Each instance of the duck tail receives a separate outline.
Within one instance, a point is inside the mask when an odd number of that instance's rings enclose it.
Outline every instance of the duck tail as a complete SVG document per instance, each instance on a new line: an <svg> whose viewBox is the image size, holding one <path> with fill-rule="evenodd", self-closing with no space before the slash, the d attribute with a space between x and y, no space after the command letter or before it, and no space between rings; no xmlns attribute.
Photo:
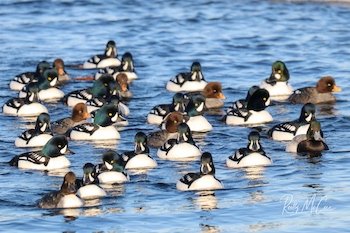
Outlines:
<svg viewBox="0 0 350 233"><path fill-rule="evenodd" d="M10 166L18 166L18 164L19 156L16 156L13 158L8 162Z"/></svg>

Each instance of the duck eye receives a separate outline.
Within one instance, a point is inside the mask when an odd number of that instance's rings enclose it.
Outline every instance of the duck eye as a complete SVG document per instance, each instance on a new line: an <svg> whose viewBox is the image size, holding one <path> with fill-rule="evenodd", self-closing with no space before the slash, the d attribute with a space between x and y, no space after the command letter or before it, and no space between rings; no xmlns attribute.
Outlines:
<svg viewBox="0 0 350 233"><path fill-rule="evenodd" d="M79 110L79 113L82 113L82 110Z"/></svg>
<svg viewBox="0 0 350 233"><path fill-rule="evenodd" d="M326 84L330 87L331 85L331 83Z"/></svg>
<svg viewBox="0 0 350 233"><path fill-rule="evenodd" d="M176 120L174 120L175 125L178 121Z"/></svg>
<svg viewBox="0 0 350 233"><path fill-rule="evenodd" d="M107 114L110 116L111 118L113 115L111 112Z"/></svg>
<svg viewBox="0 0 350 233"><path fill-rule="evenodd" d="M60 144L59 143L58 148L62 148L62 145Z"/></svg>
<svg viewBox="0 0 350 233"><path fill-rule="evenodd" d="M104 86L108 86L108 84L106 83L104 83Z"/></svg>
<svg viewBox="0 0 350 233"><path fill-rule="evenodd" d="M198 103L196 103L195 106L198 106Z"/></svg>
<svg viewBox="0 0 350 233"><path fill-rule="evenodd" d="M262 99L265 101L268 99L266 97Z"/></svg>
<svg viewBox="0 0 350 233"><path fill-rule="evenodd" d="M50 82L52 79L52 77L49 76L48 79Z"/></svg>
<svg viewBox="0 0 350 233"><path fill-rule="evenodd" d="M218 90L213 90L214 93L218 92L216 91Z"/></svg>

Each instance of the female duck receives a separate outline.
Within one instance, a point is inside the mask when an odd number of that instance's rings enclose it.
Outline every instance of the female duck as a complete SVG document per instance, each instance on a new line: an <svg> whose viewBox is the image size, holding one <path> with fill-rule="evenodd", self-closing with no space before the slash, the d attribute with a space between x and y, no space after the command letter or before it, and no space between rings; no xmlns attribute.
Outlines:
<svg viewBox="0 0 350 233"><path fill-rule="evenodd" d="M295 136L307 133L311 121L315 120L315 105L311 103L307 103L302 107L299 119L293 121L281 123L274 126L268 131L269 136L274 140L281 141L285 141L292 140Z"/></svg>
<svg viewBox="0 0 350 233"><path fill-rule="evenodd" d="M267 90L258 88L253 86L248 92L246 100L240 100L234 103L232 107L228 109L226 116L224 118L226 124L233 125L259 124L270 122L273 120L272 116L265 109L270 103L270 98L269 94Z"/></svg>
<svg viewBox="0 0 350 233"><path fill-rule="evenodd" d="M224 106L224 99L226 99L226 98L222 91L222 87L221 83L217 82L209 82L201 93L205 98L205 105L207 109L220 108Z"/></svg>
<svg viewBox="0 0 350 233"><path fill-rule="evenodd" d="M70 166L69 160L65 156L65 154L70 152L68 149L68 142L66 137L62 135L56 135L51 138L45 145L41 151L37 151L27 152L20 155L14 157L9 163L12 166L17 166L18 168L27 169L40 170L49 171L50 170L66 168Z"/></svg>
<svg viewBox="0 0 350 233"><path fill-rule="evenodd" d="M94 165L91 163L86 163L83 167L83 176L81 180L78 180L77 185L78 188L77 193L78 196L83 199L94 199L103 197L107 195L105 191L100 187L98 185L99 182L94 173Z"/></svg>
<svg viewBox="0 0 350 233"><path fill-rule="evenodd" d="M18 147L39 147L43 146L52 138L52 134L50 126L50 118L49 114L45 113L41 113L37 118L35 128L24 131L20 136L15 139L15 146Z"/></svg>
<svg viewBox="0 0 350 233"><path fill-rule="evenodd" d="M78 208L83 206L84 202L74 194L76 194L76 177L74 173L73 172L69 172L65 175L63 183L59 191L54 191L45 195L45 196L38 201L38 206L41 208Z"/></svg>
<svg viewBox="0 0 350 233"><path fill-rule="evenodd" d="M76 126L71 129L70 134L70 138L73 140L111 140L120 139L120 135L116 128L113 125L113 123L117 122L119 115L117 106L112 105L106 105L95 112L94 123L84 123Z"/></svg>
<svg viewBox="0 0 350 233"><path fill-rule="evenodd" d="M246 148L241 148L236 151L234 155L230 156L226 161L227 166L231 168L247 167L254 166L264 166L272 164L272 160L267 156L260 143L260 136L258 132L257 131L253 131L249 134L248 139L248 144Z"/></svg>
<svg viewBox="0 0 350 233"><path fill-rule="evenodd" d="M185 175L177 182L176 186L178 190L183 191L196 190L200 191L205 190L212 190L221 189L223 188L223 184L215 177L215 169L212 157L210 153L208 152L204 152L201 157L200 173L189 173Z"/></svg>
<svg viewBox="0 0 350 233"><path fill-rule="evenodd" d="M52 122L51 127L52 125L52 131L56 134L61 134L65 135L67 132L69 130L75 126L84 122L90 117L90 115L87 110L87 106L83 103L79 103L73 107L72 113L71 117L68 117L60 119L56 121Z"/></svg>
<svg viewBox="0 0 350 233"><path fill-rule="evenodd" d="M206 109L205 106L205 98L201 95L194 95L196 96L192 96L185 110L186 113L189 118L187 122L186 121L187 124L190 128L192 132L207 132L212 130L212 126L203 115Z"/></svg>
<svg viewBox="0 0 350 233"><path fill-rule="evenodd" d="M313 156L318 155L324 150L328 150L328 147L325 141L322 137L321 127L320 123L315 120L313 120L310 124L310 126L306 134L303 135L299 135L293 138L293 140L288 143L286 147L286 151L288 152L301 153L307 153L313 155Z"/></svg>
<svg viewBox="0 0 350 233"><path fill-rule="evenodd" d="M193 62L191 68L191 72L186 72L177 74L174 78L167 82L166 88L168 91L175 92L185 92L202 91L205 87L207 84L202 73L201 66L199 62Z"/></svg>
<svg viewBox="0 0 350 233"><path fill-rule="evenodd" d="M157 167L157 162L150 156L149 152L149 148L147 144L147 137L143 132L139 132L135 135L134 142L135 146L133 151L124 152L122 156L125 162L125 168L128 169L148 169Z"/></svg>
<svg viewBox="0 0 350 233"><path fill-rule="evenodd" d="M295 90L294 93L287 99L292 103L304 103L302 104L309 103L317 104L324 103L332 103L336 101L336 100L335 96L331 93L336 92L340 92L341 88L336 85L335 82L334 78L330 76L327 76L323 77L317 82L316 87L307 87Z"/></svg>
<svg viewBox="0 0 350 233"><path fill-rule="evenodd" d="M66 71L65 72L65 68L64 61L60 58L58 58L54 60L53 64L53 68L56 69L56 70L58 74L58 80L60 84L61 84L70 80L70 78Z"/></svg>
<svg viewBox="0 0 350 233"><path fill-rule="evenodd" d="M33 116L37 116L41 113L47 113L48 111L46 107L38 101L38 91L39 91L38 87L35 83L31 83L26 86L26 96L23 98L13 98L9 100L4 104L3 109L3 113L7 115L20 116L30 117Z"/></svg>
<svg viewBox="0 0 350 233"><path fill-rule="evenodd" d="M266 79L261 83L260 88L262 88L266 89L269 93L270 97L274 100L286 100L293 93L293 89L289 83L288 82L290 77L289 72L284 62L280 61L277 61L272 64L272 71L270 77Z"/></svg>
<svg viewBox="0 0 350 233"><path fill-rule="evenodd" d="M163 158L161 159L176 160L183 160L192 159L200 156L201 152L194 142L190 129L186 123L181 123L178 127L178 135L177 139L169 139L162 147L158 149L157 153L158 157Z"/></svg>
<svg viewBox="0 0 350 233"><path fill-rule="evenodd" d="M118 66L120 65L120 61L117 57L117 49L115 41L112 40L107 42L104 54L98 55L96 55L92 57L87 61L83 63L83 69L90 69L103 68L111 66Z"/></svg>
<svg viewBox="0 0 350 233"><path fill-rule="evenodd" d="M103 163L96 166L95 169L95 173L101 185L102 184L117 184L124 183L130 180L128 175L124 170L125 163L121 155L120 155L113 151L108 151L103 154L102 158L103 162Z"/></svg>
<svg viewBox="0 0 350 233"><path fill-rule="evenodd" d="M187 95L180 93L176 93L173 97L172 103L170 104L161 104L154 107L151 110L147 116L147 122L150 124L160 125L163 121L166 116L171 112L175 112L175 111L183 113L185 110L186 105L188 101L188 99Z"/></svg>
<svg viewBox="0 0 350 233"><path fill-rule="evenodd" d="M31 82L38 81L38 80L43 74L46 69L50 69L50 65L49 63L45 61L42 61L38 63L38 64L35 72L27 72L16 75L10 83L10 89L12 90L19 91L23 89L25 85L26 85Z"/></svg>

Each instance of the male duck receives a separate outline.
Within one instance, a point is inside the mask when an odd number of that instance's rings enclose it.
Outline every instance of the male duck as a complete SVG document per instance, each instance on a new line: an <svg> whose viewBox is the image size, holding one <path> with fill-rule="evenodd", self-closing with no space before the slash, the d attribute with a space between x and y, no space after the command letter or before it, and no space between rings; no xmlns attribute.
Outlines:
<svg viewBox="0 0 350 233"><path fill-rule="evenodd" d="M20 136L15 139L15 146L18 147L39 147L43 146L52 138L52 134L50 126L50 118L49 114L45 113L41 113L37 118L35 128L24 131Z"/></svg>
<svg viewBox="0 0 350 233"><path fill-rule="evenodd" d="M52 129L52 131L56 134L61 134L65 135L67 132L69 130L75 126L84 122L90 117L90 115L87 110L87 106L83 103L79 103L74 106L72 110L72 114L70 117L66 117L58 120L51 123Z"/></svg>
<svg viewBox="0 0 350 233"><path fill-rule="evenodd" d="M188 99L187 95L181 93L178 93L174 94L173 99L171 104L161 104L154 107L151 110L147 116L147 122L150 124L160 125L163 121L166 116L171 112L175 112L175 111L183 113L185 110L187 102L188 104Z"/></svg>
<svg viewBox="0 0 350 233"><path fill-rule="evenodd" d="M130 180L129 176L124 170L124 166L125 164L123 159L122 156L117 153L113 151L108 151L103 154L102 158L103 162L103 163L96 166L95 167L95 173L101 185L102 184L107 184L124 183Z"/></svg>
<svg viewBox="0 0 350 233"><path fill-rule="evenodd" d="M270 103L270 97L268 91L255 86L253 86L248 92L246 100L240 100L235 102L231 108L229 108L224 119L226 124L233 125L260 124L270 122L273 120L272 116L265 109Z"/></svg>
<svg viewBox="0 0 350 233"><path fill-rule="evenodd" d="M31 83L26 86L26 96L23 98L13 98L9 100L4 104L3 109L3 113L7 115L20 116L26 117L37 116L41 113L47 113L48 111L46 107L38 101L38 91L39 91L38 87L35 83Z"/></svg>
<svg viewBox="0 0 350 233"><path fill-rule="evenodd" d="M178 127L178 135L177 139L169 139L162 147L158 149L157 153L158 157L163 158L161 159L176 160L183 160L192 159L200 156L201 155L201 151L200 150L196 145L192 137L191 131L189 127L186 123L181 123Z"/></svg>
<svg viewBox="0 0 350 233"><path fill-rule="evenodd" d="M333 77L329 76L324 76L326 77L323 77L317 82L316 87L306 87L299 89L295 90L294 93L287 99L292 103L304 103L302 104L309 103L317 104L324 103L334 103L336 100L335 96L331 93L336 92L340 92L341 88L337 86Z"/></svg>
<svg viewBox="0 0 350 233"><path fill-rule="evenodd" d="M202 65L198 62L193 62L191 66L191 72L180 73L175 76L174 78L167 82L166 87L167 90L173 92L185 92L202 91L205 87L207 84L202 73L201 66Z"/></svg>
<svg viewBox="0 0 350 233"><path fill-rule="evenodd" d="M212 156L209 152L204 152L201 157L200 173L189 173L185 175L177 182L176 186L178 190L183 191L196 190L200 191L205 190L212 190L221 189L223 188L223 184L215 177L215 169L213 161Z"/></svg>
<svg viewBox="0 0 350 233"><path fill-rule="evenodd" d="M248 144L246 148L241 148L236 151L235 154L227 158L226 163L228 167L233 168L245 167L256 166L261 166L270 165L273 161L267 156L260 143L260 136L258 132L257 131L253 131L249 134L248 139Z"/></svg>
<svg viewBox="0 0 350 233"><path fill-rule="evenodd" d="M70 152L68 149L68 142L66 137L62 135L56 135L51 138L45 145L42 150L38 151L27 152L14 157L9 163L12 166L16 166L23 169L43 170L48 171L50 170L66 168L70 166L70 162L65 156L65 154Z"/></svg>
<svg viewBox="0 0 350 233"><path fill-rule="evenodd" d="M74 173L73 172L69 172L64 176L64 180L59 191L54 191L47 194L42 198L38 201L38 206L41 208L78 208L83 206L84 202L74 194L76 194L76 177Z"/></svg>
<svg viewBox="0 0 350 233"><path fill-rule="evenodd" d="M120 61L117 57L117 49L115 41L111 40L107 42L104 54L102 55L96 55L90 58L88 61L84 62L83 67L85 69L90 69L103 68L111 66L118 66L120 65Z"/></svg>
<svg viewBox="0 0 350 233"><path fill-rule="evenodd" d="M189 102L186 107L185 112L189 118L187 122L186 121L187 124L190 128L192 132L208 132L212 130L212 126L203 115L206 110L205 105L205 98L201 95L196 95L191 97Z"/></svg>
<svg viewBox="0 0 350 233"><path fill-rule="evenodd" d="M94 199L103 197L107 195L105 191L100 187L98 185L99 182L94 173L95 166L91 163L86 163L83 167L83 176L81 180L78 180L77 185L78 188L77 193L78 196L83 199Z"/></svg>
<svg viewBox="0 0 350 233"><path fill-rule="evenodd" d="M16 75L10 83L10 89L13 90L18 91L22 90L25 85L31 82L36 82L43 74L46 69L50 69L50 64L46 61L42 61L38 63L38 64L35 72L27 72Z"/></svg>
<svg viewBox="0 0 350 233"><path fill-rule="evenodd" d="M322 136L321 126L319 122L315 120L313 120L310 124L310 126L306 134L300 135L297 136L293 138L293 140L288 143L286 147L286 151L288 152L301 153L307 153L313 156L318 155L324 150L328 150L329 149Z"/></svg>
<svg viewBox="0 0 350 233"><path fill-rule="evenodd" d="M268 135L274 140L281 141L286 141L291 140L296 136L302 134L306 134L310 125L311 121L315 120L315 105L311 103L307 103L302 107L299 119L293 121L281 123L274 126L268 131Z"/></svg>
<svg viewBox="0 0 350 233"><path fill-rule="evenodd" d="M125 169L148 169L157 167L157 162L150 156L149 152L149 148L147 144L147 136L142 132L137 132L135 136L134 141L135 147L134 145L134 150L126 152L123 153L122 156L125 162Z"/></svg>
<svg viewBox="0 0 350 233"><path fill-rule="evenodd" d="M284 62L280 61L277 61L272 64L272 71L270 77L266 79L261 83L260 88L262 88L266 89L269 93L270 97L274 100L286 100L293 93L293 89L289 83L288 82L290 77L289 72Z"/></svg>
<svg viewBox="0 0 350 233"><path fill-rule="evenodd" d="M69 135L72 140L111 140L120 139L120 135L116 128L112 125L117 121L120 116L118 112L118 107L113 105L106 105L95 112L94 123L83 123L76 126L72 128Z"/></svg>

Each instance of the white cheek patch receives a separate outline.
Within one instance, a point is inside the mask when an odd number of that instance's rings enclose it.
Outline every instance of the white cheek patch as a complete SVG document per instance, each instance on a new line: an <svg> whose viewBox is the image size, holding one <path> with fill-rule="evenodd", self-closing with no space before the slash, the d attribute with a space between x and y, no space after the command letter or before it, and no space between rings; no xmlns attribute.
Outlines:
<svg viewBox="0 0 350 233"><path fill-rule="evenodd" d="M29 98L29 101L32 102L33 102L34 98L34 94L32 93Z"/></svg>
<svg viewBox="0 0 350 233"><path fill-rule="evenodd" d="M60 152L61 154L65 154L67 150L67 145L61 149Z"/></svg>
<svg viewBox="0 0 350 233"><path fill-rule="evenodd" d="M193 74L192 72L191 79L192 81L196 80L197 73L195 71Z"/></svg>
<svg viewBox="0 0 350 233"><path fill-rule="evenodd" d="M57 82L57 80L59 79L55 78L50 82L50 86L55 86Z"/></svg>
<svg viewBox="0 0 350 233"><path fill-rule="evenodd" d="M89 179L92 183L95 179L91 176L93 175L89 174Z"/></svg>
<svg viewBox="0 0 350 233"><path fill-rule="evenodd" d="M129 64L127 63L129 62L125 62L124 67L123 65L123 70L127 70Z"/></svg>
<svg viewBox="0 0 350 233"><path fill-rule="evenodd" d="M174 109L175 111L179 111L180 105L180 103L179 103L175 105Z"/></svg>
<svg viewBox="0 0 350 233"><path fill-rule="evenodd" d="M265 106L269 106L271 101L270 102L270 98L268 98L265 104Z"/></svg>
<svg viewBox="0 0 350 233"><path fill-rule="evenodd" d="M204 107L204 102L203 102L199 105L200 106L195 109L199 112L203 111Z"/></svg>
<svg viewBox="0 0 350 233"><path fill-rule="evenodd" d="M118 113L116 113L111 119L112 122L116 122L118 117Z"/></svg>
<svg viewBox="0 0 350 233"><path fill-rule="evenodd" d="M275 78L279 80L281 77L281 75L277 73L277 74L274 75Z"/></svg>
<svg viewBox="0 0 350 233"><path fill-rule="evenodd" d="M307 122L310 122L312 118L312 114L308 114L310 115L305 119Z"/></svg>
<svg viewBox="0 0 350 233"><path fill-rule="evenodd" d="M108 170L111 170L113 167L114 166L110 164L106 162L105 161L105 165Z"/></svg>
<svg viewBox="0 0 350 233"><path fill-rule="evenodd" d="M44 132L46 130L47 124L48 123L44 123L40 128L41 132Z"/></svg>

